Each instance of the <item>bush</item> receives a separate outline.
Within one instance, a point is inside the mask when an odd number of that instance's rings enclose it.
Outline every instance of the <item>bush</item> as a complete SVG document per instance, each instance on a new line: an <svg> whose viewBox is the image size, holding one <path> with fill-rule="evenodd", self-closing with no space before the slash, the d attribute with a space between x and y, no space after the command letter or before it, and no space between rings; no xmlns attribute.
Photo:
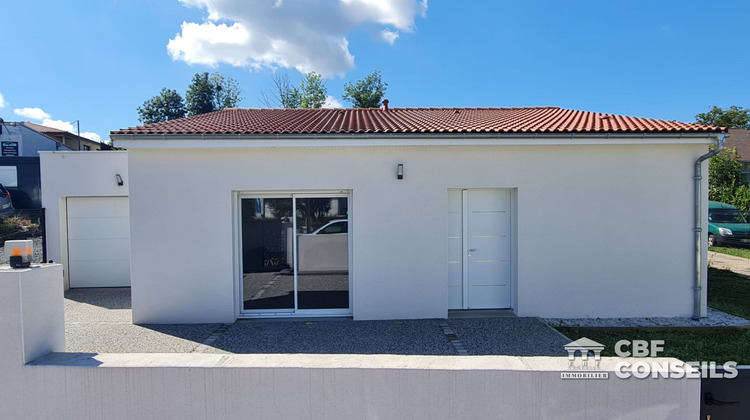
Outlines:
<svg viewBox="0 0 750 420"><path fill-rule="evenodd" d="M34 222L29 216L23 215L14 215L10 216L0 217L0 241L16 239L22 239L34 237L41 235L41 229L39 224Z"/></svg>

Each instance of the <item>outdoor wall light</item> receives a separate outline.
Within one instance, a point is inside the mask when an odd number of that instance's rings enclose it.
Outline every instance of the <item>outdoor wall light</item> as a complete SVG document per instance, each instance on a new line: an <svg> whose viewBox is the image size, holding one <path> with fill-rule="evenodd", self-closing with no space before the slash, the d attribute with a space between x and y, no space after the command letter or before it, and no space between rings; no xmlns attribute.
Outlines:
<svg viewBox="0 0 750 420"><path fill-rule="evenodd" d="M124 184L124 182L120 174L116 174L116 181L118 186L123 186Z"/></svg>
<svg viewBox="0 0 750 420"><path fill-rule="evenodd" d="M404 165L402 164L398 164L397 169L397 179L402 180L404 176Z"/></svg>

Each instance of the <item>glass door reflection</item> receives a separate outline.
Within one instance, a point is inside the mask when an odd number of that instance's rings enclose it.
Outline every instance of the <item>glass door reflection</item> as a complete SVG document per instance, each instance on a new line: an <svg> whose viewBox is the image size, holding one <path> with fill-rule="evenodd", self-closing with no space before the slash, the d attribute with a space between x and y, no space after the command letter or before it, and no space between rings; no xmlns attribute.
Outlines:
<svg viewBox="0 0 750 420"><path fill-rule="evenodd" d="M243 290L243 309L248 310L271 309L294 310L294 274L291 268L293 257L293 241L292 198L259 198L242 198L241 203Z"/></svg>
<svg viewBox="0 0 750 420"><path fill-rule="evenodd" d="M297 309L342 309L349 308L348 203L348 197L295 197L296 219L296 237Z"/></svg>

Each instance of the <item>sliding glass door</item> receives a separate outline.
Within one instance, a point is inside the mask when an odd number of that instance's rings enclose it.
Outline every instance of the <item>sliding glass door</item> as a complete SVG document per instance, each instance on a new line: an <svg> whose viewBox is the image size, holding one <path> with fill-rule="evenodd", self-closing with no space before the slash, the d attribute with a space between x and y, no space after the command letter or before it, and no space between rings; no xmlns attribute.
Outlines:
<svg viewBox="0 0 750 420"><path fill-rule="evenodd" d="M342 315L350 313L349 249L350 245L348 212L349 206L349 196L344 194L293 194L287 195L240 195L241 230L242 296L242 313L248 315L262 315L321 314Z"/></svg>

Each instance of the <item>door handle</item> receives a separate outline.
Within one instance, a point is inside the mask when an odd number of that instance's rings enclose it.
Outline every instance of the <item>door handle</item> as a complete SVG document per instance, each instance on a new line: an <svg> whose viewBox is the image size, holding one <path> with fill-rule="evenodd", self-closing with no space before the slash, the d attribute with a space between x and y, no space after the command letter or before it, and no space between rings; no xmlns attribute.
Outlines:
<svg viewBox="0 0 750 420"><path fill-rule="evenodd" d="M469 249L468 251L469 253L474 252L477 250L475 249Z"/></svg>

